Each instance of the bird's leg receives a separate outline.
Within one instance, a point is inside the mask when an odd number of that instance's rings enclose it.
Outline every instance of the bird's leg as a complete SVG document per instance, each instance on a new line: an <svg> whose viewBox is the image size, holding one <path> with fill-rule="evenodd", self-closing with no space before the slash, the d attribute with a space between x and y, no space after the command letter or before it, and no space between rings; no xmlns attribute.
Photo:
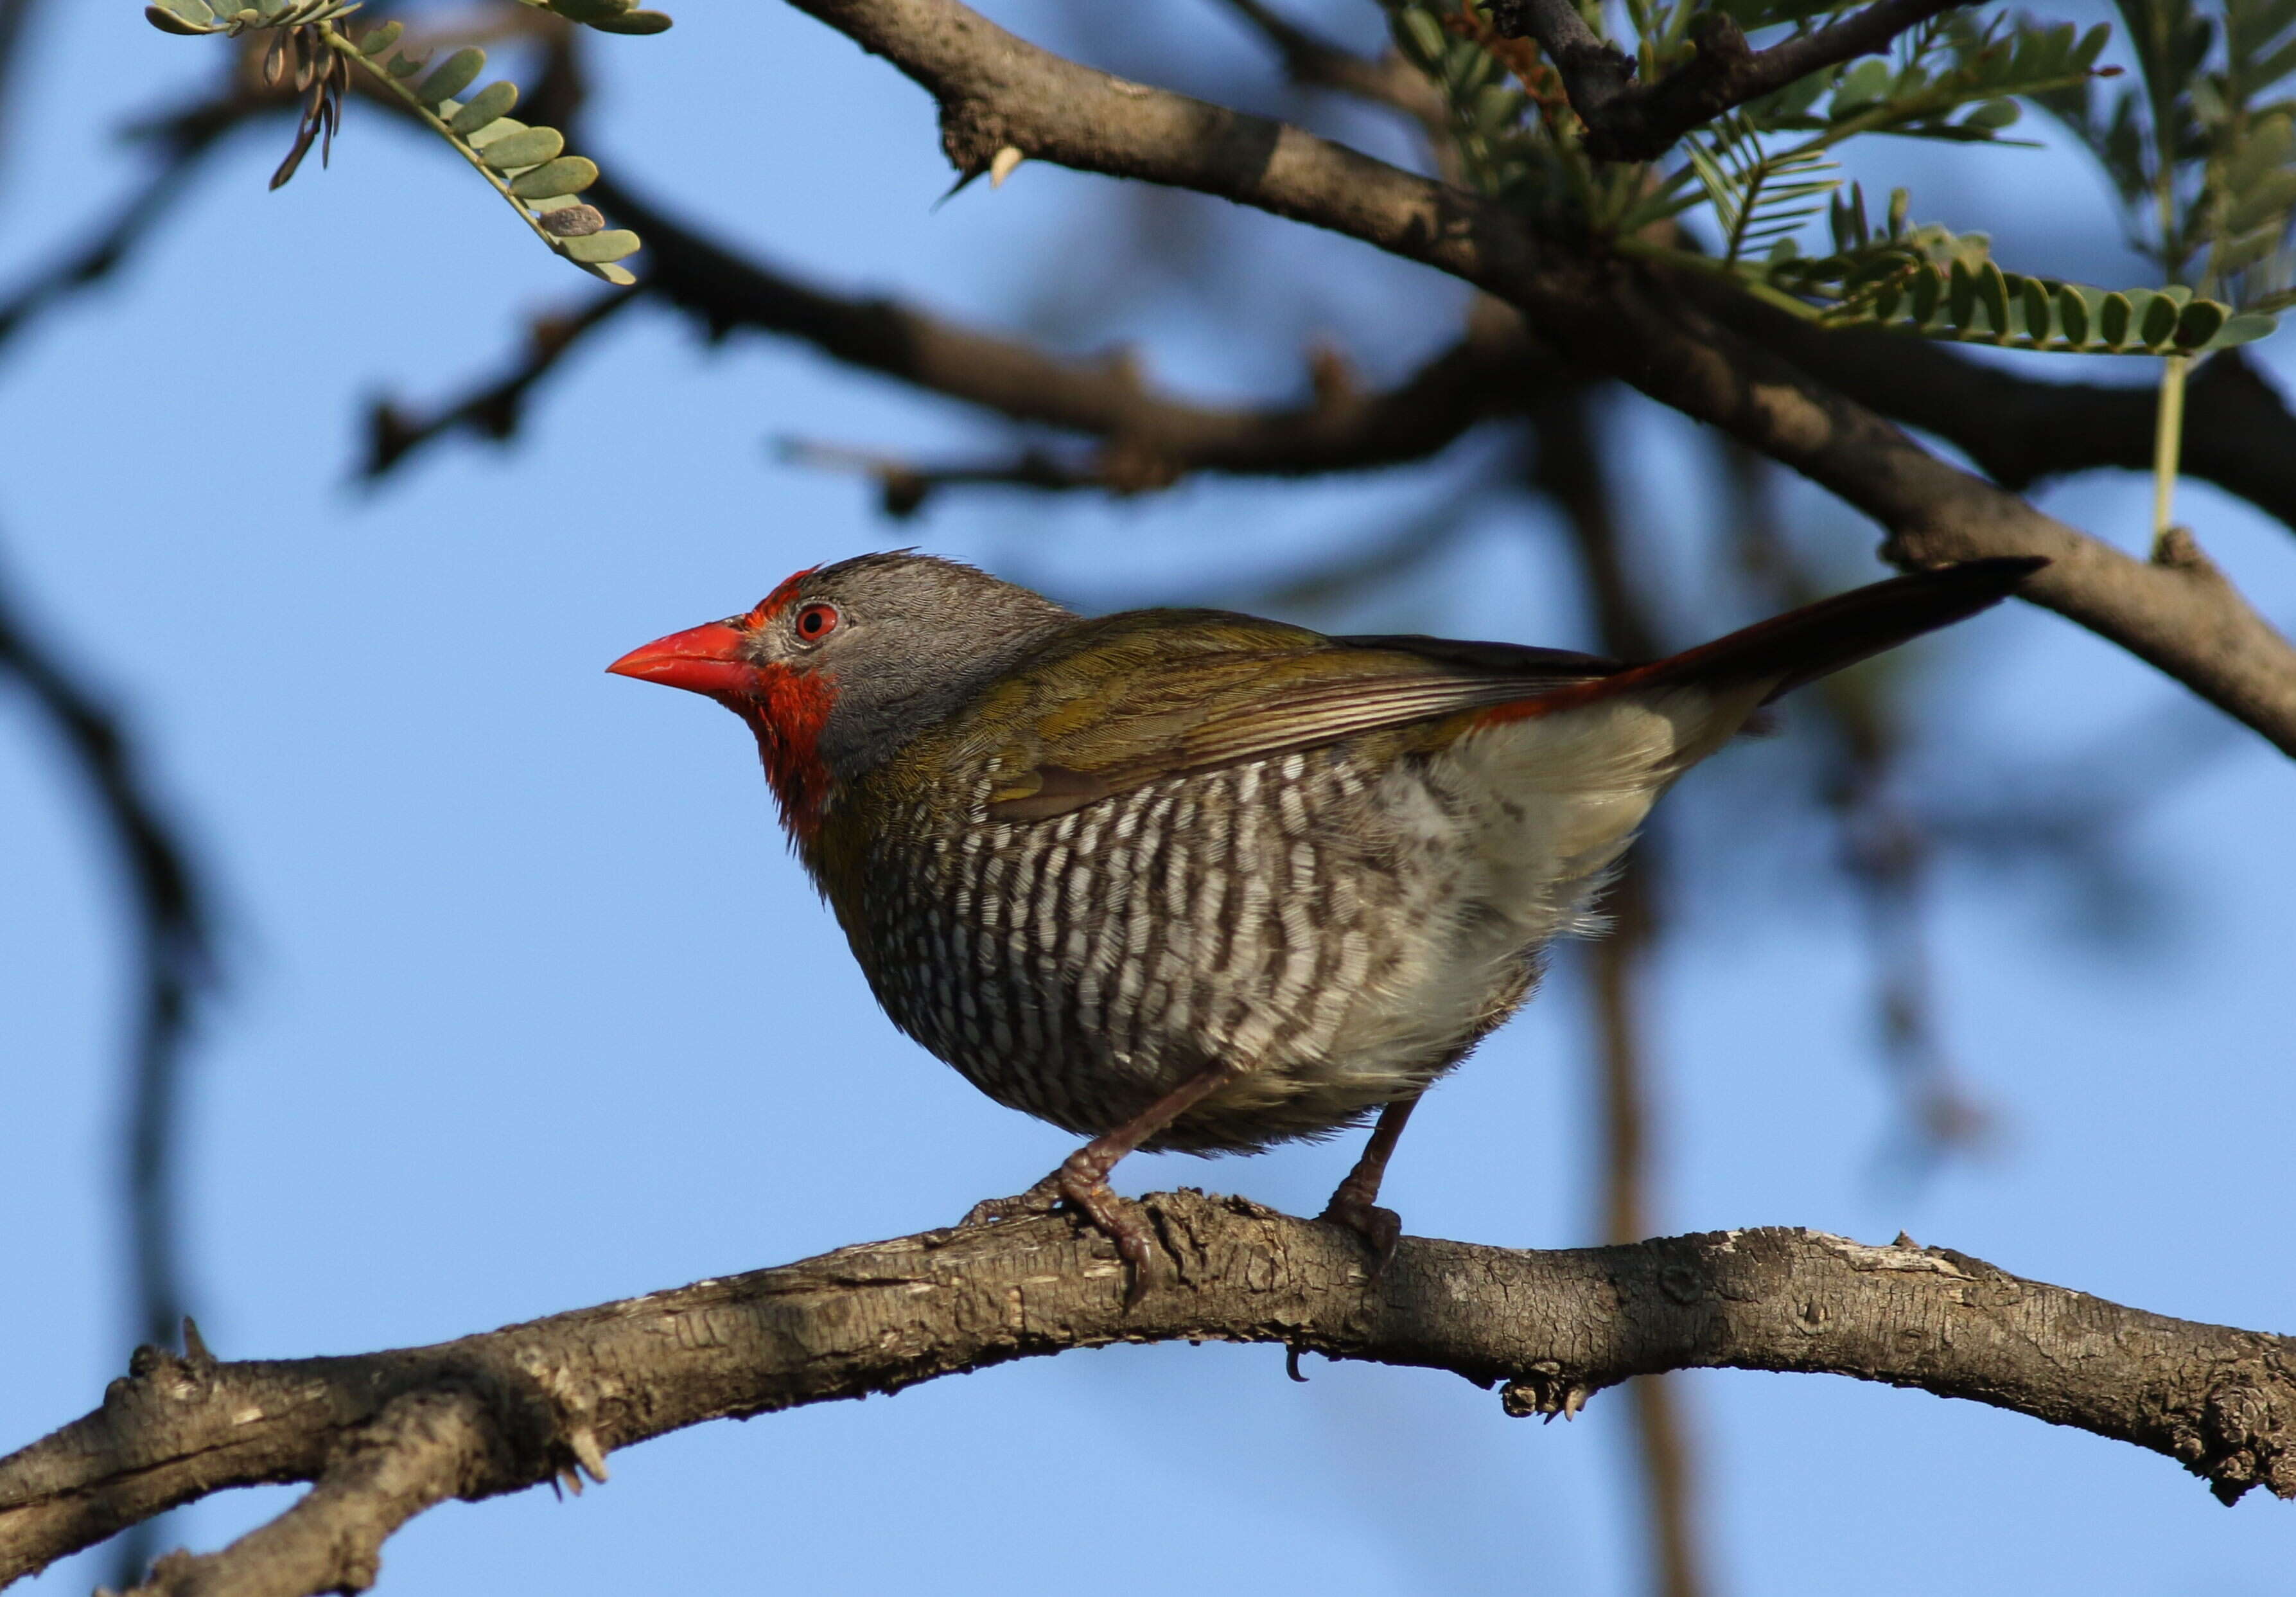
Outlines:
<svg viewBox="0 0 2296 1597"><path fill-rule="evenodd" d="M1027 1214L1044 1214L1064 1201L1115 1244L1127 1269L1126 1306L1130 1307L1143 1293L1152 1253L1151 1228L1135 1214L1127 1212L1106 1183L1106 1176L1122 1158L1177 1120L1183 1113L1242 1074L1237 1066L1224 1064L1209 1067L1156 1101L1133 1119L1078 1148L1043 1181L1016 1197L977 1204L959 1224L967 1227Z"/></svg>
<svg viewBox="0 0 2296 1597"><path fill-rule="evenodd" d="M1384 1271L1394 1252L1400 1236L1400 1219L1395 1212L1375 1204L1390 1158L1418 1099L1415 1096L1389 1103L1382 1109L1375 1126L1357 1162L1335 1191L1319 1219L1345 1226L1359 1234L1371 1247L1374 1255L1374 1280Z"/></svg>

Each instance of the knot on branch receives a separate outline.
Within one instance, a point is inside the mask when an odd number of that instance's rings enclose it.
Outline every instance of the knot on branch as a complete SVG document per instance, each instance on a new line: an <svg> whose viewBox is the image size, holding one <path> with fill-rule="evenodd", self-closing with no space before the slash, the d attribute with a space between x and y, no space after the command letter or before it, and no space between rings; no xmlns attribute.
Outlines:
<svg viewBox="0 0 2296 1597"><path fill-rule="evenodd" d="M2235 1502L2251 1488L2261 1486L2280 1498L2296 1497L2296 1436L2270 1395L2252 1386L2236 1382L2210 1390L2201 1412L2173 1428L2170 1451L2188 1469L2209 1481L2210 1493L2227 1506Z"/></svg>
<svg viewBox="0 0 2296 1597"><path fill-rule="evenodd" d="M941 110L941 141L945 154L961 176L961 185L990 172L1001 151L1012 147L1026 156L1027 146L1006 115L992 105L978 100L954 98L944 101Z"/></svg>
<svg viewBox="0 0 2296 1597"><path fill-rule="evenodd" d="M1540 1417L1550 1421L1558 1415L1568 1420L1572 1420L1599 1387L1582 1373L1568 1370L1558 1361L1544 1360L1531 1365L1529 1370L1507 1381L1501 1390L1502 1410L1511 1418Z"/></svg>

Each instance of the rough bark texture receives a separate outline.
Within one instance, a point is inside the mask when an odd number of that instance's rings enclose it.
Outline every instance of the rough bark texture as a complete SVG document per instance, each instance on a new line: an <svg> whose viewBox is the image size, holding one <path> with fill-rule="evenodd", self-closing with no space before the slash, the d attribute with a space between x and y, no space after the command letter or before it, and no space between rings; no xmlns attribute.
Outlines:
<svg viewBox="0 0 2296 1597"><path fill-rule="evenodd" d="M144 1349L97 1411L0 1462L0 1585L172 1506L234 1486L312 1479L318 1486L284 1516L216 1554L164 1559L145 1591L288 1597L371 1584L381 1540L413 1514L447 1497L482 1498L585 1470L601 1479L611 1450L706 1420L898 1389L942 1375L1078 1347L1178 1339L1277 1343L1332 1357L1442 1369L1496 1387L1508 1414L1573 1414L1593 1394L1637 1373L1710 1367L1838 1373L1984 1402L2174 1457L2229 1502L2254 1485L2296 1497L2296 1341L2158 1316L2016 1277L1948 1249L1863 1245L1819 1232L1779 1229L1711 1233L1595 1248L1538 1253L1409 1238L1375 1282L1354 1233L1238 1201L1180 1191L1144 1200L1162 1247L1143 1302L1128 1313L1111 1245L1063 1215L849 1247L801 1263L578 1311L438 1346L348 1357L234 1363Z"/></svg>
<svg viewBox="0 0 2296 1597"><path fill-rule="evenodd" d="M2045 514L2015 495L1932 456L1897 426L1699 309L1684 287L1624 263L1562 248L1505 208L1287 126L1102 73L1026 44L954 0L791 0L919 81L939 103L945 149L961 173L985 173L1001 149L1087 170L1189 188L1347 235L1464 279L1516 305L1574 366L1613 375L1812 478L1883 525L1886 556L1910 569L1985 555L2046 555L2054 561L2021 593L2135 652L2291 753L2296 753L2296 649L2250 607L2186 535L2166 545L2153 562L2138 561Z"/></svg>

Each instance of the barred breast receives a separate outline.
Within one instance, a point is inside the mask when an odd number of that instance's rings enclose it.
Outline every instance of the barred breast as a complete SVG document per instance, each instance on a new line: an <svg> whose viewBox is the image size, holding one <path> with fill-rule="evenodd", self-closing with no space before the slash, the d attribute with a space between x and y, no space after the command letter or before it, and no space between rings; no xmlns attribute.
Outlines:
<svg viewBox="0 0 2296 1597"><path fill-rule="evenodd" d="M1046 820L1014 825L985 819L995 772L982 774L967 808L920 803L875 831L852 937L878 998L896 1024L996 1100L1083 1135L1108 1132L1215 1062L1239 1062L1248 1072L1145 1146L1202 1152L1246 1150L1339 1130L1382 1103L1419 1091L1521 1003L1535 975L1536 951L1479 907L1468 818L1419 773L1373 767L1343 745L1161 780Z"/></svg>

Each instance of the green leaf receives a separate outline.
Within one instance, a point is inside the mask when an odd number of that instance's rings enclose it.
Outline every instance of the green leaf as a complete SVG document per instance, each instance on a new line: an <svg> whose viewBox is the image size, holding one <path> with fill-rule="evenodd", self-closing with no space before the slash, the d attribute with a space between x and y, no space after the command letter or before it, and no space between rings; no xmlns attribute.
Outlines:
<svg viewBox="0 0 2296 1597"><path fill-rule="evenodd" d="M560 156L510 181L511 193L521 199L531 200L579 193L595 182L599 171L593 162L583 157Z"/></svg>
<svg viewBox="0 0 2296 1597"><path fill-rule="evenodd" d="M414 92L416 98L427 107L435 108L443 101L458 94L473 81L483 69L486 58L483 50L467 46L455 52L423 80Z"/></svg>
<svg viewBox="0 0 2296 1597"><path fill-rule="evenodd" d="M625 36L644 36L658 34L668 30L673 25L673 19L666 13L650 10L636 10L614 19L592 24L597 31Z"/></svg>
<svg viewBox="0 0 2296 1597"><path fill-rule="evenodd" d="M2038 342L2047 342L2054 331L2054 300L2047 285L2039 278L2025 277L2021 280L2019 297L2023 333ZM2069 296L2077 305L2079 297L2076 294Z"/></svg>
<svg viewBox="0 0 2296 1597"><path fill-rule="evenodd" d="M1423 69L1438 70L1446 54L1448 37L1442 26L1432 15L1414 5L1404 7L1397 15L1395 30L1398 41Z"/></svg>
<svg viewBox="0 0 2296 1597"><path fill-rule="evenodd" d="M2169 344L2174 339L2181 320L2180 308L2166 292L2152 294L2140 311L2139 337L2145 345L2156 348Z"/></svg>
<svg viewBox="0 0 2296 1597"><path fill-rule="evenodd" d="M527 128L482 144L473 141L488 165L502 171L542 165L562 152L565 140L558 130L545 127Z"/></svg>
<svg viewBox="0 0 2296 1597"><path fill-rule="evenodd" d="M203 0L157 0L157 4L146 7L146 19L161 30L182 35L202 35L209 31L217 20L216 12Z"/></svg>
<svg viewBox="0 0 2296 1597"><path fill-rule="evenodd" d="M404 23L394 20L369 30L358 40L358 47L364 55L371 57L379 55L397 43L404 32Z"/></svg>
<svg viewBox="0 0 2296 1597"><path fill-rule="evenodd" d="M2075 286L2070 285L2073 291L2058 296L2059 329L2065 341L2075 345L2087 344L2091 323L2091 305L2087 294Z"/></svg>
<svg viewBox="0 0 2296 1597"><path fill-rule="evenodd" d="M547 8L570 21L583 24L594 24L618 17L630 11L636 4L636 0L548 0Z"/></svg>
<svg viewBox="0 0 2296 1597"><path fill-rule="evenodd" d="M2176 322L2173 338L2178 347L2189 350L2204 346L2221 331L2231 318L2230 308L2208 300L2195 300L2185 307Z"/></svg>
<svg viewBox="0 0 2296 1597"><path fill-rule="evenodd" d="M601 264L620 259L636 251L642 246L637 234L627 230L613 229L562 241L560 247L570 259L587 264Z"/></svg>
<svg viewBox="0 0 2296 1597"><path fill-rule="evenodd" d="M147 21L161 31L180 36L202 37L214 30L196 24L174 4L164 6L159 4L146 4L144 12Z"/></svg>
<svg viewBox="0 0 2296 1597"><path fill-rule="evenodd" d="M509 80L499 80L482 90L447 117L448 127L458 135L468 136L500 119L516 104L520 95L517 86Z"/></svg>
<svg viewBox="0 0 2296 1597"><path fill-rule="evenodd" d="M2006 278L2000 267L1987 259L1976 273L1976 299L1984 309L1991 329L1997 334L2005 335L2011 331Z"/></svg>
<svg viewBox="0 0 2296 1597"><path fill-rule="evenodd" d="M2135 320L2135 310L2128 295L2118 292L2106 294L2100 309L2098 319L2098 333L2101 342L2108 347L2118 349L2127 343Z"/></svg>

